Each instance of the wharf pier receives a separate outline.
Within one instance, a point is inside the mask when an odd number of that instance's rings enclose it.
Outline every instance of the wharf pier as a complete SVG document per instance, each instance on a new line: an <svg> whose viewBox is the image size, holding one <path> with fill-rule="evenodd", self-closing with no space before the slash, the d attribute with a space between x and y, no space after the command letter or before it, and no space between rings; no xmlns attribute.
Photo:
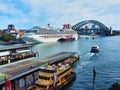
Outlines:
<svg viewBox="0 0 120 90"><path fill-rule="evenodd" d="M36 57L38 53L37 52L33 52L32 50L32 46L30 45L19 45L17 46L12 46L4 47L0 48L0 66L8 63L11 63L23 60L28 58L35 57Z"/></svg>
<svg viewBox="0 0 120 90"><path fill-rule="evenodd" d="M59 53L42 58L39 58L33 57L19 61L8 64L7 64L0 66L0 90L4 90L5 88L5 77L10 80L11 84L11 90L27 90L27 87L31 86L38 78L38 76L39 66L46 65L50 60L50 64L56 64L61 63L66 61L67 63L72 64L78 60L79 60L79 56L77 52L61 52Z"/></svg>

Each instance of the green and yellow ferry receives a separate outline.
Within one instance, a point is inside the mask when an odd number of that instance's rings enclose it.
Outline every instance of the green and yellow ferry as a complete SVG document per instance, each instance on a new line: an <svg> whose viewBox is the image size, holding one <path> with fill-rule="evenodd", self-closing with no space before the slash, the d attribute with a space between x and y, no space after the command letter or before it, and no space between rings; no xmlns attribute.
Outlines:
<svg viewBox="0 0 120 90"><path fill-rule="evenodd" d="M47 63L49 64L39 67L39 75L38 73L39 77L38 80L34 83L35 84L27 89L29 90L33 90L31 89L38 90L59 90L65 87L66 87L74 81L76 77L75 73L73 72L71 66L68 64L63 64L59 63L58 65L52 64L54 65L50 65L50 63Z"/></svg>

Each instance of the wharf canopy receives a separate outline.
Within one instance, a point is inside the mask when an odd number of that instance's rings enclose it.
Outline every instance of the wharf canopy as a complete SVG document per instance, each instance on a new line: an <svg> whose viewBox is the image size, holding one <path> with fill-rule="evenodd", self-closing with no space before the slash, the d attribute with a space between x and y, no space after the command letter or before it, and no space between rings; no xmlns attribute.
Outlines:
<svg viewBox="0 0 120 90"><path fill-rule="evenodd" d="M10 50L15 49L19 49L29 47L33 47L30 45L20 45L18 46L12 46L4 47L0 48L0 51Z"/></svg>
<svg viewBox="0 0 120 90"><path fill-rule="evenodd" d="M12 46L4 47L0 48L0 57L3 56L11 54L13 50L19 52L23 51L24 53L25 51L26 53L26 49L28 49L33 46L27 45L20 45L18 46ZM29 50L27 50L27 51L31 51Z"/></svg>
<svg viewBox="0 0 120 90"><path fill-rule="evenodd" d="M33 52L32 50L32 46L30 45L18 45L16 46L9 46L0 48L0 65L8 64L9 63L18 61L33 57L36 57L37 53L38 52Z"/></svg>

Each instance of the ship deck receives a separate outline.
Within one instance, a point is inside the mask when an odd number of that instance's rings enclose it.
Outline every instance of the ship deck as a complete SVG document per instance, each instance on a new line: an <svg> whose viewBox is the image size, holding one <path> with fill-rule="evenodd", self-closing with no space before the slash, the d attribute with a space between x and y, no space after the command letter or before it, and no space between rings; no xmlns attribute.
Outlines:
<svg viewBox="0 0 120 90"><path fill-rule="evenodd" d="M14 79L19 77L22 76L26 75L28 73L33 72L39 69L38 68L38 67L44 65L48 62L49 59L51 63L54 63L59 61L59 62L68 58L76 53L77 52L61 52L53 55L47 56L49 57L39 58L35 58L35 57L23 60L16 62L8 64L7 64L0 66L0 84L4 83L4 80L5 76L11 80L15 80Z"/></svg>

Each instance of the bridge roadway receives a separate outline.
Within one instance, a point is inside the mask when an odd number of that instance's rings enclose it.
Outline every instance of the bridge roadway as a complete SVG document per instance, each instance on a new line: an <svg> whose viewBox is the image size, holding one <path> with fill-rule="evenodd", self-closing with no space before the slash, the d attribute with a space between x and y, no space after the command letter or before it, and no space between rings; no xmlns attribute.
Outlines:
<svg viewBox="0 0 120 90"><path fill-rule="evenodd" d="M38 71L38 67L43 65L47 64L47 63L49 59L51 63L57 63L62 61L76 54L76 52L61 52L56 54L43 58L37 58L33 57L28 59L26 59L16 62L4 65L1 65L0 68L0 85L4 83L5 83L4 81L5 75L8 79L9 77L9 80L13 80L20 77L36 71Z"/></svg>

